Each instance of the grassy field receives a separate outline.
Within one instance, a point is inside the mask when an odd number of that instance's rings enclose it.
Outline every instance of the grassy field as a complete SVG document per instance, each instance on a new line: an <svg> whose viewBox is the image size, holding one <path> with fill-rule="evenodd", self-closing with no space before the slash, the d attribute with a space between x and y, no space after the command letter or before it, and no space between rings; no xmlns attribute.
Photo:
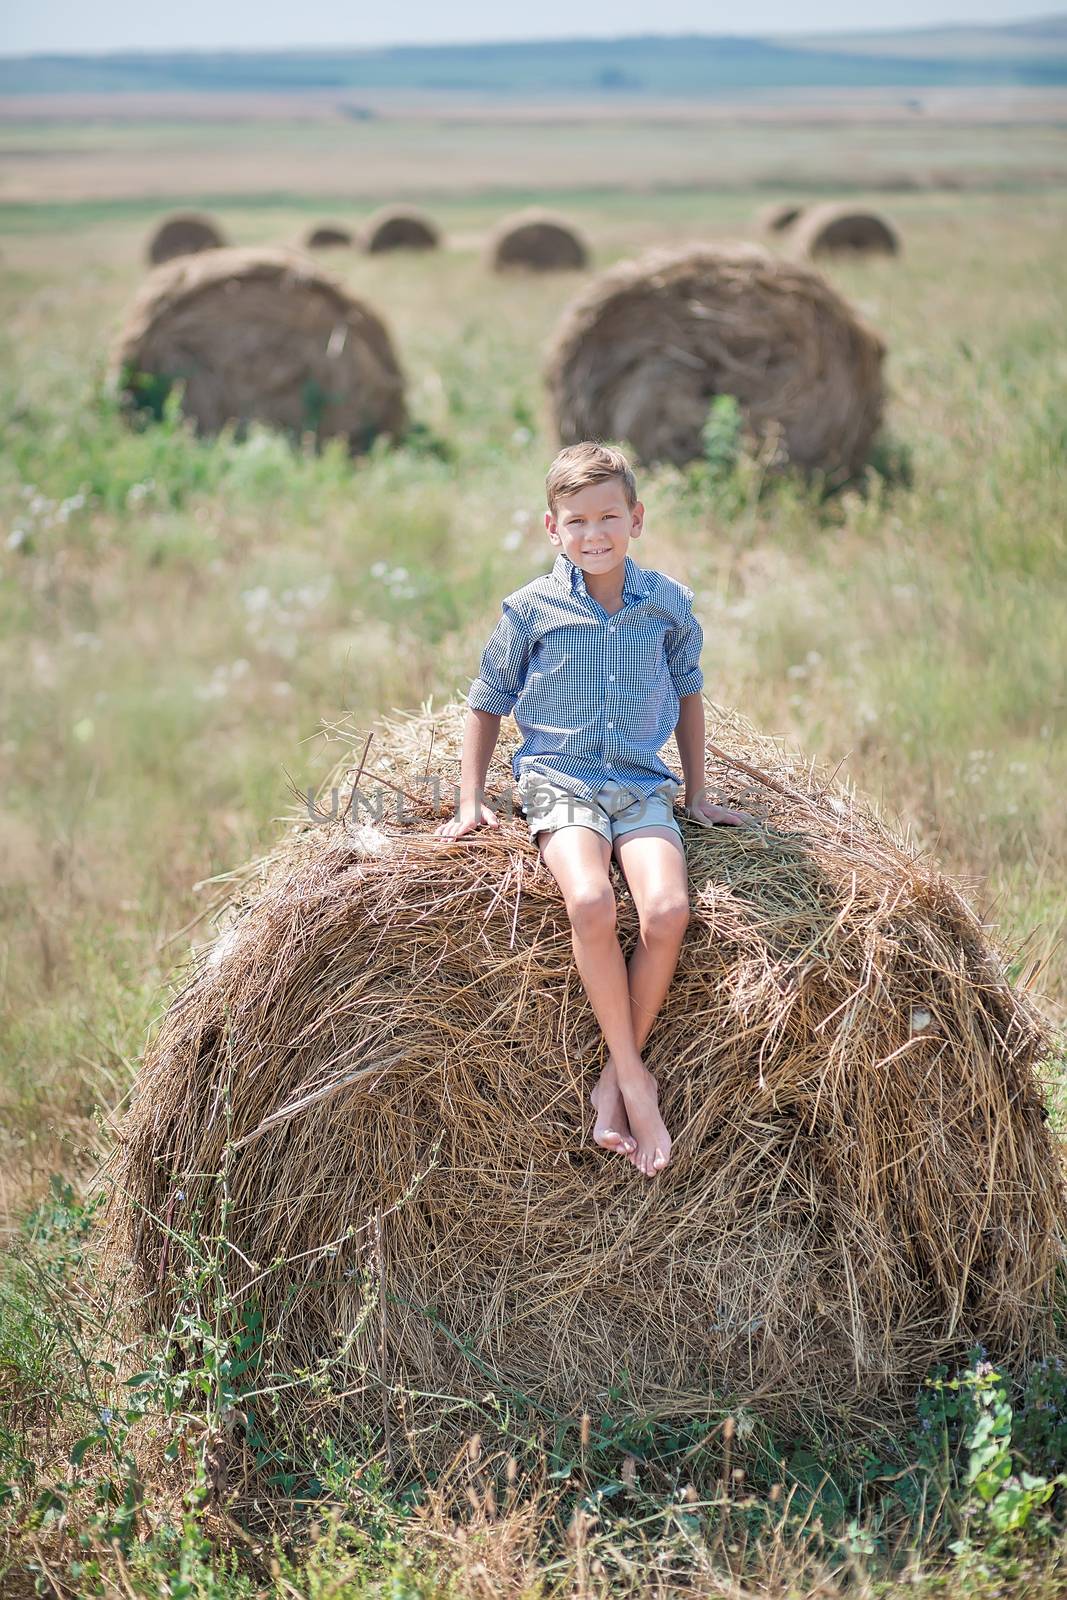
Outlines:
<svg viewBox="0 0 1067 1600"><path fill-rule="evenodd" d="M1026 190L1040 193L1067 184L1066 95L989 90L935 92L922 100L882 91L785 104L771 97L726 102L644 103L633 99L511 102L459 96L360 99L358 118L334 96L268 99L256 106L233 96L173 95L167 113L149 117L138 101L55 97L26 112L17 98L0 105L0 202L26 204L35 219L46 202L61 221L64 205L122 203L140 216L147 201L187 204L203 196L232 207L281 202L291 208L447 196L455 205L481 194L499 205L513 196L560 190L597 207L606 188L614 204L671 190L731 191L742 201L737 214L746 217L751 190L794 189L811 193ZM696 209L691 221L701 228L716 220ZM646 207L635 199L630 206L639 219ZM8 227L21 220L8 210Z"/></svg>
<svg viewBox="0 0 1067 1600"><path fill-rule="evenodd" d="M329 264L386 316L403 360L417 432L407 446L354 464L333 448L315 458L266 433L196 444L175 424L131 433L101 390L107 349L140 278L143 243L169 190L90 189L0 211L2 798L0 806L0 1214L9 1256L0 1296L0 1502L7 1504L9 1592L28 1561L46 1593L317 1596L571 1592L739 1593L743 1574L765 1594L884 1593L891 1572L913 1592L1058 1592L1056 1530L1032 1494L1020 1531L992 1529L974 1475L1006 1468L1013 1419L996 1381L975 1366L949 1400L923 1399L910 1434L844 1459L794 1464L783 1504L780 1472L735 1492L719 1454L687 1499L682 1479L632 1478L633 1439L616 1439L579 1470L548 1462L537 1490L490 1513L484 1480L464 1466L455 1480L474 1508L462 1526L442 1485L420 1503L320 1439L315 1506L261 1505L244 1535L205 1502L211 1441L192 1398L162 1373L120 1403L101 1325L121 1344L121 1319L92 1263L91 1175L134 1077L143 1041L212 892L205 882L266 848L295 787L316 785L341 752L331 726L363 728L376 712L465 694L502 595L551 563L541 523L543 472L553 449L539 378L541 349L577 280L495 281L482 268L480 238L504 208L532 197L564 208L590 232L599 266L651 243L744 236L764 190L684 181L637 194L610 185L603 128L577 134L566 187L543 146L524 178L487 177L478 154L418 189L449 235L443 255L407 261L331 254ZM826 500L797 482L763 489L743 467L718 479L669 469L642 475L649 528L638 557L691 583L705 630L706 693L844 771L969 889L1011 956L1013 973L1062 1021L1067 1001L1061 946L1067 910L1065 536L1067 349L1064 338L1063 187L895 194L888 208L905 241L901 260L830 268L832 278L889 340L889 435L866 484ZM236 242L292 241L319 215L355 220L374 195L325 184L278 197L242 193L240 149L214 169L219 219ZM851 1493L873 1463L913 1487L877 1519ZM990 163L1016 148L1020 169L1046 162L1046 132L982 133ZM198 1370L217 1412L219 1370L203 1337ZM414 173L421 147L410 128L388 150ZM924 1472L946 1491L937 1515L918 1513ZM871 129L858 135L850 186L863 183L863 149L885 150ZM1000 1454L978 1462L981 1418L995 1418ZM818 169L798 129L778 157ZM209 200L181 147L186 198Z"/></svg>

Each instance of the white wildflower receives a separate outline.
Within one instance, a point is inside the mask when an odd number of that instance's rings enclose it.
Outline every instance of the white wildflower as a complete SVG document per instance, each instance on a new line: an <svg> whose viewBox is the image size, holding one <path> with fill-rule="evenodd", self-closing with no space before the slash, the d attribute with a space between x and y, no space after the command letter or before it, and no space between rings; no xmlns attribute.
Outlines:
<svg viewBox="0 0 1067 1600"><path fill-rule="evenodd" d="M271 590L265 585L261 585L242 591L241 598L245 611L251 615L257 615L262 613L270 607L272 600Z"/></svg>

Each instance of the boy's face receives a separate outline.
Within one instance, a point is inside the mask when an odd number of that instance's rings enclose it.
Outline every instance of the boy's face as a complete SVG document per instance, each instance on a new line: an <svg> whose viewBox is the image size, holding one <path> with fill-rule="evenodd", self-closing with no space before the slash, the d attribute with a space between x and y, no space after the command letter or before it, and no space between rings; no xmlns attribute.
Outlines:
<svg viewBox="0 0 1067 1600"><path fill-rule="evenodd" d="M598 575L610 572L624 563L631 538L639 537L643 527L644 506L638 501L632 508L628 505L621 482L615 477L582 489L575 494L558 497L555 513L546 511L545 524L549 539L583 572Z"/></svg>

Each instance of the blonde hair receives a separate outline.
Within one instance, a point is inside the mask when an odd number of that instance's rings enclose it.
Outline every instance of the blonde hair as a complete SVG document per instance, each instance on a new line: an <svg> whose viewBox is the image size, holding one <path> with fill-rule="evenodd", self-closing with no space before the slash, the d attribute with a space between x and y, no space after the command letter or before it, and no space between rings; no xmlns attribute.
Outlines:
<svg viewBox="0 0 1067 1600"><path fill-rule="evenodd" d="M617 477L620 481L628 505L632 510L638 499L634 473L622 450L591 441L584 441L561 450L551 464L546 479L546 493L549 510L555 515L559 498L575 494L588 487Z"/></svg>

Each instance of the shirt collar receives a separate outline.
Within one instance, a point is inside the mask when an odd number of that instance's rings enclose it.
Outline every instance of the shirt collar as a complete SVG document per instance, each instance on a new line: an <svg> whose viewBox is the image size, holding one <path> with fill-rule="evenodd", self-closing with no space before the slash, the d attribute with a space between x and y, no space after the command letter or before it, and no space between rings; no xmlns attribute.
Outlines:
<svg viewBox="0 0 1067 1600"><path fill-rule="evenodd" d="M587 592L582 571L561 551L556 557L552 570L553 577L563 586L573 592L577 589L584 593ZM647 596L643 571L628 555L625 559L623 593L624 598L643 599Z"/></svg>

